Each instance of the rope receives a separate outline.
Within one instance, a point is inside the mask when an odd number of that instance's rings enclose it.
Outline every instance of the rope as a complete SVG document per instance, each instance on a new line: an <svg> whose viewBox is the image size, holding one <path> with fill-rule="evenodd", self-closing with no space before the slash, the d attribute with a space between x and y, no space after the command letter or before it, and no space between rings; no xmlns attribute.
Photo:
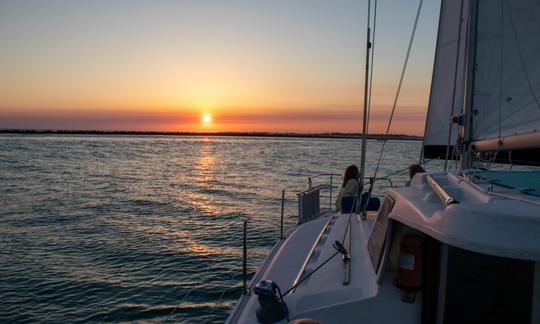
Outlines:
<svg viewBox="0 0 540 324"><path fill-rule="evenodd" d="M379 168L387 141L387 136L389 133L397 105L401 89L403 82L409 59L419 19L423 2L423 0L420 0L418 6L416 15L407 50L401 74L393 104L391 113L385 134L386 135L384 139L382 147L379 155L374 174L373 178L376 179ZM373 182L370 186L368 195L366 201L367 202L371 196L373 188ZM363 214L367 207L367 203L365 203L362 209Z"/></svg>
<svg viewBox="0 0 540 324"><path fill-rule="evenodd" d="M486 168L484 169L490 170L493 163L496 163L498 152L499 154L499 149L498 149L494 152L485 153L481 153L476 151L472 148L470 148L469 151L472 158L471 159L472 161L477 163L477 167L482 168Z"/></svg>
<svg viewBox="0 0 540 324"><path fill-rule="evenodd" d="M334 258L337 254L341 253L341 251L337 250L336 252L329 257L318 266L312 271L306 275L299 281L293 286L289 288L286 292L281 295L281 299L287 295L296 288L303 282L316 272L322 267Z"/></svg>

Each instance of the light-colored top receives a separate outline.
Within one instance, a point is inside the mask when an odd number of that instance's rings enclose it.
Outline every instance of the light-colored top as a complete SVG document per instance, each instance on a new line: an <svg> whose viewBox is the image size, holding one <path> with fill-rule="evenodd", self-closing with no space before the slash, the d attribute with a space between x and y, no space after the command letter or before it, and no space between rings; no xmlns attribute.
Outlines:
<svg viewBox="0 0 540 324"><path fill-rule="evenodd" d="M336 199L335 204L336 208L336 212L340 212L341 210L341 201L343 197L353 197L357 195L358 193L358 181L355 179L349 179L345 185L345 186L341 188L339 194Z"/></svg>

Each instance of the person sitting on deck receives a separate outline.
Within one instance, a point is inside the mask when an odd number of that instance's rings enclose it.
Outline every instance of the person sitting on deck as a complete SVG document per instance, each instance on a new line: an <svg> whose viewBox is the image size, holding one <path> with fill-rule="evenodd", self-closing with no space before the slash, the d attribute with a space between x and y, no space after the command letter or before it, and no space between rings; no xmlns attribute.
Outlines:
<svg viewBox="0 0 540 324"><path fill-rule="evenodd" d="M359 181L358 183L359 171L357 165L351 165L346 168L343 178L343 183L338 196L335 202L336 212L342 212L342 198L347 197L357 197L359 193Z"/></svg>
<svg viewBox="0 0 540 324"><path fill-rule="evenodd" d="M417 164L414 164L409 166L409 178L410 180L405 183L405 186L409 186L411 185L411 181L416 174L419 173L424 173L425 171L421 166Z"/></svg>

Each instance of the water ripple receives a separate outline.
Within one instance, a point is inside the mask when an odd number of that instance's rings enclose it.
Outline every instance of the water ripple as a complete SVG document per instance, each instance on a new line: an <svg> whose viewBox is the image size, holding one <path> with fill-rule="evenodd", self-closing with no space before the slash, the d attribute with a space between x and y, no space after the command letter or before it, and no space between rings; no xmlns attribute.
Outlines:
<svg viewBox="0 0 540 324"><path fill-rule="evenodd" d="M340 173L346 166L359 160L359 142L354 140L200 137L155 137L29 136L1 135L0 140L0 243L2 247L0 264L0 322L163 322L191 289L190 297L178 307L171 319L177 322L223 322L241 292L242 220L249 219L249 273L253 274L259 264L278 237L281 189L287 188L285 217L287 227L295 223L295 190L305 189L307 176L319 173ZM388 147L401 153L392 157L391 170L405 166L417 158L420 144L415 142L390 142ZM372 160L378 151L378 143L374 143L367 159ZM224 290L223 299L218 300Z"/></svg>

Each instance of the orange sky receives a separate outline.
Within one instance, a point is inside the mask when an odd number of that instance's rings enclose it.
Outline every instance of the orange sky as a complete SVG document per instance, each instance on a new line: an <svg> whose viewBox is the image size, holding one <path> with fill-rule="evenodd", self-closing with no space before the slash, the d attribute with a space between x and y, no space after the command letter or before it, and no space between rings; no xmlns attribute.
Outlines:
<svg viewBox="0 0 540 324"><path fill-rule="evenodd" d="M14 0L0 2L0 41L3 45L0 59L0 128L184 131L360 132L363 94L363 79L365 4L348 0L339 6L323 1L300 1L292 5L284 1L265 3L235 0L226 5L203 1L168 2L156 0L152 3L135 0L124 6L118 4L51 1L47 5L37 2L31 5ZM379 34L376 57L370 130L374 133L384 132L397 82L415 9L402 0L401 9L395 6L381 7ZM424 19L402 93L392 133L422 134L430 83L438 5L432 3L424 8ZM203 114L213 115L211 124L200 121Z"/></svg>

